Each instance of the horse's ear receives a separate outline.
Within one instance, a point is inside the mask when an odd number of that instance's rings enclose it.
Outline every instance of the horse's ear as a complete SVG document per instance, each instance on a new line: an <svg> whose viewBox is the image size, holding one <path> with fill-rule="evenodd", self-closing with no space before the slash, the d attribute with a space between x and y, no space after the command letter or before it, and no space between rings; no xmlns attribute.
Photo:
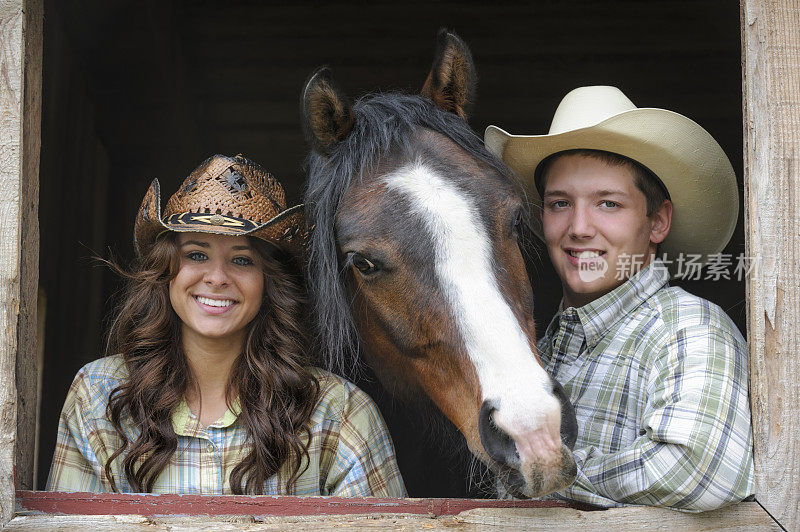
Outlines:
<svg viewBox="0 0 800 532"><path fill-rule="evenodd" d="M470 51L466 44L455 34L442 28L437 35L437 47L432 67L420 94L430 99L440 108L446 111L454 113L466 119L468 110L474 101L475 89L477 82L474 65Z"/></svg>
<svg viewBox="0 0 800 532"><path fill-rule="evenodd" d="M304 131L307 139L318 152L327 153L347 136L353 128L354 119L351 105L333 82L328 67L321 67L314 72L306 82L301 101Z"/></svg>

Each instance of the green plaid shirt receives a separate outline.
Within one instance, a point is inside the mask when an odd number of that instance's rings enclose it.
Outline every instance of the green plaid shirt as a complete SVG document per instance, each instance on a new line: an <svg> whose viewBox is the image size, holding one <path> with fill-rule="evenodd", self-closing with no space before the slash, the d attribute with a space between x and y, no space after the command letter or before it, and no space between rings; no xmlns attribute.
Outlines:
<svg viewBox="0 0 800 532"><path fill-rule="evenodd" d="M321 394L309 424L311 435L307 468L288 493L284 484L290 473L286 464L266 482L264 493L268 495L307 495L403 497L406 493L396 461L392 443L380 414L369 396L348 381L317 368L311 368L320 383ZM86 365L77 374L70 389L60 418L56 448L47 485L47 490L95 492L112 491L104 469L109 456L121 445L121 438L105 415L110 392L129 376L122 357L118 355L100 359ZM177 450L157 479L153 493L208 494L231 494L229 477L232 470L250 450L246 429L238 421L238 402L217 421L206 427L202 426L183 401L172 413L172 424L178 439ZM122 492L132 492L122 466L125 453L113 462L112 473L117 486ZM129 423L122 423L129 441L135 440L140 430Z"/></svg>
<svg viewBox="0 0 800 532"><path fill-rule="evenodd" d="M608 294L580 308L559 309L538 346L545 368L562 384L575 407L578 424L578 434L575 452L579 473L574 485L556 495L569 499L610 507L628 504L664 506L691 511L705 511L743 500L754 492L751 417L748 400L747 350L745 341L723 309L668 283L669 276L662 262L656 261Z"/></svg>

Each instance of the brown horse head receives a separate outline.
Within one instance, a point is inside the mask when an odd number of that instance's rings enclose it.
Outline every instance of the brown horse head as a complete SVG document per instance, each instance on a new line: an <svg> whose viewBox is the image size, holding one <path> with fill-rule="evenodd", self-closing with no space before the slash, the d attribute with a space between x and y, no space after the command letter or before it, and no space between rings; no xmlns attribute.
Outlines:
<svg viewBox="0 0 800 532"><path fill-rule="evenodd" d="M420 96L393 94L367 95L351 106L333 82L327 69L318 70L308 81L302 99L306 132L314 148L309 159L308 217L314 228L309 249L309 282L319 346L331 366L345 367L361 352L386 387L398 395L425 394L463 434L472 452L487 464L514 495L530 497L552 492L571 483L577 471L570 449L576 437L575 415L560 386L543 369L536 353L532 292L517 236L527 217L522 196L504 165L489 153L464 120L474 89L474 69L469 50L457 36L443 31L439 34L437 56Z"/></svg>

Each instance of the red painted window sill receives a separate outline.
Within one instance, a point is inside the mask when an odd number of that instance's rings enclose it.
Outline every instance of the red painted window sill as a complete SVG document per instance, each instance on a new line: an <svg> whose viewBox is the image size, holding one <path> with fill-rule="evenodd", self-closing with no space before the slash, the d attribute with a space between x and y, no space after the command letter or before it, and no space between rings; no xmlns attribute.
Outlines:
<svg viewBox="0 0 800 532"><path fill-rule="evenodd" d="M16 491L17 512L40 512L50 514L117 515L131 514L148 516L171 515L244 515L277 516L370 514L393 514L400 513L426 515L434 517L456 515L460 512L476 508L520 508L571 507L585 510L590 508L583 505L576 506L556 501L534 501L428 498L422 499L402 498L354 498L328 497L203 495L84 493L29 491Z"/></svg>

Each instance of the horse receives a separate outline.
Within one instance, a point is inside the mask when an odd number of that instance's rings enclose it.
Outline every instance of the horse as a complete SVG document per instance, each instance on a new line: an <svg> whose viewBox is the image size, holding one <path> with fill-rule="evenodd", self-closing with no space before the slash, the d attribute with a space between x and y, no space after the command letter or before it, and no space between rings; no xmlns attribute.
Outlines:
<svg viewBox="0 0 800 532"><path fill-rule="evenodd" d="M537 355L533 310L533 293L520 249L519 234L528 217L522 193L505 165L489 153L467 123L467 113L475 91L475 69L469 49L458 36L443 29L438 35L434 63L419 95L369 93L351 105L324 66L306 81L301 100L304 130L311 147L305 203L310 235L307 250L308 287L317 348L329 367L344 371L362 356L391 395L402 397L423 396L430 399L463 436L471 453L489 468L509 494L523 499L548 494L573 483L577 467L571 452L577 433L575 414L561 386L545 372Z"/></svg>

